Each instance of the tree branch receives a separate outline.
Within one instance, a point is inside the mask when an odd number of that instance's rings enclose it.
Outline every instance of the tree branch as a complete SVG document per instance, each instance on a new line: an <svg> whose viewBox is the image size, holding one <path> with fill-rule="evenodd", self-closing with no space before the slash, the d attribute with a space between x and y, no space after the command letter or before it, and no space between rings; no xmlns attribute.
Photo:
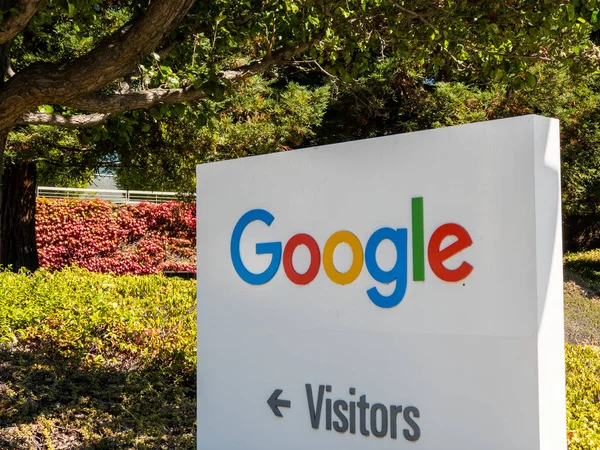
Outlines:
<svg viewBox="0 0 600 450"><path fill-rule="evenodd" d="M76 98L64 103L67 106L92 113L115 113L138 109L150 108L160 104L174 104L197 101L208 97L207 93L200 89L190 87L177 89L155 89L130 92L119 94L102 94L94 93ZM288 63L296 56L302 53L320 40L319 38L293 48L279 50L264 58L233 70L224 71L219 74L220 78L231 82L235 82L266 71L274 67Z"/></svg>
<svg viewBox="0 0 600 450"><path fill-rule="evenodd" d="M19 9L19 14L15 16L11 16L0 24L0 45L10 41L20 32L25 28L31 19L37 12L40 9L47 3L47 0L19 0L15 6L15 8Z"/></svg>
<svg viewBox="0 0 600 450"><path fill-rule="evenodd" d="M397 2L393 0L391 2L391 3L403 12L416 18L436 32L439 32L437 27L426 19L425 18L422 14L420 14L415 11L406 8Z"/></svg>
<svg viewBox="0 0 600 450"><path fill-rule="evenodd" d="M79 128L91 127L99 124L105 121L111 114L95 114L83 115L65 116L58 114L36 113L27 113L22 116L16 125L48 125L74 129Z"/></svg>
<svg viewBox="0 0 600 450"><path fill-rule="evenodd" d="M259 60L232 70L223 71L218 75L222 78L233 82L253 76L267 71L277 66L280 66L292 62L293 58L303 53L323 39L320 35L308 42L301 44L296 47L278 50Z"/></svg>
<svg viewBox="0 0 600 450"><path fill-rule="evenodd" d="M9 128L24 114L41 104L63 104L76 97L96 91L118 78L125 76L133 70L143 57L153 51L163 38L187 12L195 0L156 0L151 2L144 14L103 41L93 50L81 57L63 64L33 64L9 80L0 94L0 130Z"/></svg>
<svg viewBox="0 0 600 450"><path fill-rule="evenodd" d="M161 104L175 104L200 100L208 97L207 93L201 89L190 87L177 89L155 89L114 94L106 94L94 93L75 98L62 104L66 106L91 113L69 116L64 116L59 114L35 113L30 112L23 114L15 124L20 125L49 125L67 128L81 128L94 126L106 121L111 114L138 109L145 109ZM221 78L230 82L235 82L266 71L274 67L288 63L297 55L305 51L321 39L316 39L293 48L279 50L264 58L233 70L225 71L220 74Z"/></svg>
<svg viewBox="0 0 600 450"><path fill-rule="evenodd" d="M335 80L339 80L339 77L333 75L327 71L319 64L317 60L311 59L313 60L304 60L296 61L291 64L294 66L301 67L305 65L314 66L318 69L318 71L322 73L328 77Z"/></svg>
<svg viewBox="0 0 600 450"><path fill-rule="evenodd" d="M161 104L174 104L195 101L208 97L203 90L192 88L170 89L156 89L128 92L121 94L102 94L94 93L74 99L65 104L69 107L93 113L114 113L127 111L137 109L149 108Z"/></svg>

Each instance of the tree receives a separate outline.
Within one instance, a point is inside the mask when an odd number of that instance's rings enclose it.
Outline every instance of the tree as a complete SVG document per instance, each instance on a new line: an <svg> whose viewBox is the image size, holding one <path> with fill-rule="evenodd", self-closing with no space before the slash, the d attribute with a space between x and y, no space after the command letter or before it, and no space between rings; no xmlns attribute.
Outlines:
<svg viewBox="0 0 600 450"><path fill-rule="evenodd" d="M237 91L222 102L207 101L180 114L175 111L173 115L157 120L147 117L143 119L148 125L146 130L136 129L131 140L111 147L118 158L119 163L116 167L117 183L121 189L163 190L190 193L196 191L195 174L196 165L201 163L275 152L299 147L307 139L314 135L314 129L320 124L329 99L329 87L325 86L310 89L293 82L280 87L260 76L255 76L241 87ZM198 126L198 117L202 122L202 126Z"/></svg>
<svg viewBox="0 0 600 450"><path fill-rule="evenodd" d="M323 124L312 140L313 145L449 126L526 114L537 114L559 118L561 125L563 240L565 250L570 251L599 247L600 243L600 114L600 79L597 74L584 75L573 73L563 65L542 61L528 69L537 81L516 91L510 82L471 83L435 81L427 78L423 73L391 59L379 64L368 76L358 79L350 89L345 90L332 104L324 119ZM341 114L351 110L350 118Z"/></svg>
<svg viewBox="0 0 600 450"><path fill-rule="evenodd" d="M5 166L25 161L34 162L37 168L37 180L40 185L47 186L83 188L87 187L92 179L95 172L103 164L104 159L87 144L85 139L82 135L86 130L72 130L48 126L38 126L34 127L23 127L10 133L6 146L5 157Z"/></svg>
<svg viewBox="0 0 600 450"><path fill-rule="evenodd" d="M92 141L110 133L127 140L136 126L145 126L135 118L107 124L108 118L130 110L149 109L151 115L160 116L165 106L220 97L235 89L243 80L295 61L349 83L373 66L375 62L392 56L415 63L431 79L501 79L518 87L534 77L526 68L538 60L561 60L577 69L595 62L596 50L586 40L597 20L598 9L595 1L564 3L552 1L431 2L427 0L298 1L294 0L222 0L218 1L160 0L1 0L0 39L0 63L4 76L0 81L0 162L4 163L5 145L10 131L20 125L49 125L71 128L101 126L90 134ZM37 263L34 236L30 233L14 240L17 230L31 229L32 205L30 189L35 186L35 171L30 160L8 167L3 176L0 203L0 263L35 268Z"/></svg>

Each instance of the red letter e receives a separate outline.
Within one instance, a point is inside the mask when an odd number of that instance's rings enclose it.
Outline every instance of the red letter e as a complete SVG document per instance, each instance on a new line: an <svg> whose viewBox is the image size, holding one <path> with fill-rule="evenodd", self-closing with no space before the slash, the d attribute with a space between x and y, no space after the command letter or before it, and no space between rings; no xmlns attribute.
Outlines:
<svg viewBox="0 0 600 450"><path fill-rule="evenodd" d="M472 272L473 268L469 263L463 261L457 269L451 270L446 268L443 263L447 260L461 251L472 245L472 240L468 232L462 226L452 223L447 223L437 228L432 235L428 247L428 258L430 266L435 275L443 281L452 282L457 282L463 280ZM442 242L447 236L455 236L457 240L443 249L439 249Z"/></svg>

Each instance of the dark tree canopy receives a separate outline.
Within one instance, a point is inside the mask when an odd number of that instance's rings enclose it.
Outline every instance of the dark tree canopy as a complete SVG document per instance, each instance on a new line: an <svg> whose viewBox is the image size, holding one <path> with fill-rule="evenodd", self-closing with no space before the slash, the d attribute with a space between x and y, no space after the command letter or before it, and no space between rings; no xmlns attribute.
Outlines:
<svg viewBox="0 0 600 450"><path fill-rule="evenodd" d="M211 0L0 0L0 66L4 74L0 82L0 164L5 165L5 143L11 129L31 135L38 132L26 126L47 125L73 129L93 128L82 135L82 146L98 158L106 157L96 143L108 138L129 141L138 129L148 129L157 120L172 113L165 105L192 104L207 99L219 101L241 89L246 79L292 65L320 73L341 83L351 84L388 58L419 70L426 79L438 81L503 82L515 89L538 82L531 65L541 61L569 66L574 72L594 70L599 54L589 37L597 27L598 6L596 1L559 2L555 0L462 1L396 0ZM25 227L15 219L32 216L9 203L13 200L5 195L0 198L0 218L11 210L11 216L0 220L0 264L10 264L15 258L13 246L5 244L17 227ZM28 154L11 140L11 161L28 162ZM8 187L20 179L12 169L1 180ZM124 112L141 109L149 112L123 116ZM48 159L43 150L37 153L36 160ZM36 258L33 254L29 265L34 268ZM23 248L32 248L31 242L23 242Z"/></svg>
<svg viewBox="0 0 600 450"><path fill-rule="evenodd" d="M448 78L511 80L517 85L535 81L527 66L536 61L557 61L583 68L596 62L596 50L586 39L597 21L596 2L563 3L554 1L445 2L380 0L342 1L243 1L197 2L190 0L124 1L58 1L14 0L15 6L2 15L0 45L10 45L10 64L5 75L8 81L0 92L0 131L21 124L49 124L74 128L99 123L109 115L134 109L199 100L233 87L241 80L285 64L299 57L307 64L317 65L349 82L370 68L376 61L393 56L412 61L425 68L428 76L438 79ZM52 113L37 110L42 105L52 105Z"/></svg>

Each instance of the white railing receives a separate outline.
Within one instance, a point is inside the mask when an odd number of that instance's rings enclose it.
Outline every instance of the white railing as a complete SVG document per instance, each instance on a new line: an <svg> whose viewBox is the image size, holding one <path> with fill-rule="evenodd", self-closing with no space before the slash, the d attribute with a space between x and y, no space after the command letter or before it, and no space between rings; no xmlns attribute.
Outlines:
<svg viewBox="0 0 600 450"><path fill-rule="evenodd" d="M177 200L178 196L177 192L164 192L144 191L124 190L90 189L64 188L37 186L37 197L54 198L101 199L111 201L115 203L138 203L142 202L161 203L173 200Z"/></svg>

